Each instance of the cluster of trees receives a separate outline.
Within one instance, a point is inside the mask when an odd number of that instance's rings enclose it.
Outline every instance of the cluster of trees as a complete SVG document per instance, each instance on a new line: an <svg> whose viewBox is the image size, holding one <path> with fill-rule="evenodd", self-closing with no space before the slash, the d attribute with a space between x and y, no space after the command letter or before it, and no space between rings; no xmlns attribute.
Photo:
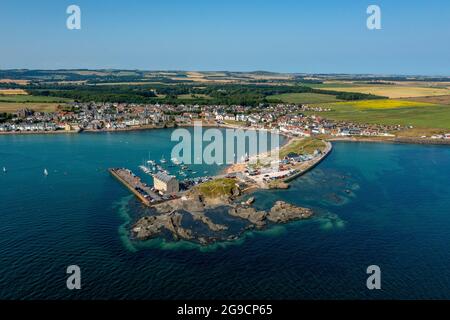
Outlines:
<svg viewBox="0 0 450 320"><path fill-rule="evenodd" d="M7 121L11 119L12 119L13 115L9 113L0 113L0 123L6 122Z"/></svg>
<svg viewBox="0 0 450 320"><path fill-rule="evenodd" d="M319 93L326 94L334 95L337 99L342 100L350 101L361 100L365 100L384 99L388 99L388 97L375 95L371 94L358 93L350 92L341 92L329 90L316 90L315 93Z"/></svg>
<svg viewBox="0 0 450 320"><path fill-rule="evenodd" d="M136 86L102 86L80 85L69 85L59 86L54 84L49 86L43 85L36 86L27 90L30 94L39 96L58 97L65 98L80 102L89 102L93 101L98 102L108 102L131 103L148 103L152 101L152 98L156 98L157 96L154 91Z"/></svg>
<svg viewBox="0 0 450 320"><path fill-rule="evenodd" d="M380 99L384 97L361 93L341 92L313 88L308 86L298 85L232 84L213 84L200 86L186 83L175 85L169 85L161 84L141 85L77 85L37 84L26 86L27 91L32 95L67 98L79 102L108 102L131 103L158 103L177 104L181 103L190 104L214 104L235 105L254 106L266 103L283 102L267 98L274 95L286 93L316 93L333 95L342 100Z"/></svg>

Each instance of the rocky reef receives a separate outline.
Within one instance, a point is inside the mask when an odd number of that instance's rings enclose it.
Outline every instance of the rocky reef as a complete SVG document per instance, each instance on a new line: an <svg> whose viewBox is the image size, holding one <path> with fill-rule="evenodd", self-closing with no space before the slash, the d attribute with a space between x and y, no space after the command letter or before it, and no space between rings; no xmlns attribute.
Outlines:
<svg viewBox="0 0 450 320"><path fill-rule="evenodd" d="M250 229L263 229L267 227L271 224L280 223L284 223L295 220L310 218L313 213L311 209L299 207L292 205L282 201L278 201L267 211L255 209L252 205L254 200L253 198L241 203L235 203L232 197L225 197L221 196L212 198L203 196L197 193L191 193L181 198L172 200L153 206L154 214L143 217L136 222L132 227L132 236L138 240L144 240L160 236L168 231L172 236L174 240L178 240L182 239L197 242L203 244L207 244L222 240L233 240L238 238L243 231ZM244 220L246 227L234 232L229 233L230 226L224 223L217 223L213 221L214 215L214 208L225 208L225 215L238 220ZM198 232L198 224L202 225L203 229L207 228L207 234ZM191 222L183 224L184 220ZM192 221L198 223L193 225Z"/></svg>

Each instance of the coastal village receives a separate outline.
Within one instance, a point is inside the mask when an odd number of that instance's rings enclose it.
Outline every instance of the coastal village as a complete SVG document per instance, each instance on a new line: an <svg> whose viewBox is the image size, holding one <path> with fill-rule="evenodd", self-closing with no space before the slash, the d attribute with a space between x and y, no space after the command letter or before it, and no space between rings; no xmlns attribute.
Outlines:
<svg viewBox="0 0 450 320"><path fill-rule="evenodd" d="M368 124L328 120L325 115L331 109L323 107L298 104L264 104L254 107L249 107L238 105L175 105L157 104L149 105L110 103L70 103L61 107L55 112L38 112L25 108L16 111L10 119L0 124L0 133L36 133L117 131L192 125L193 121L202 121L207 125L232 125L262 129L277 129L286 134L307 137L322 135L333 137L395 137L396 132L407 128L397 125ZM450 140L450 133L434 135L422 138Z"/></svg>
<svg viewBox="0 0 450 320"><path fill-rule="evenodd" d="M104 131L124 130L181 125L190 125L193 121L201 120L208 124L234 124L261 129L278 129L283 132L294 135L307 137L320 134L327 134L333 136L388 136L394 131L400 130L401 126L368 125L353 123L331 121L322 116L330 109L303 105L280 104L272 105L260 105L256 107L246 107L238 105L227 106L215 105L148 105L109 103L71 103L53 112L37 112L26 108L18 110L8 121L0 124L0 132L6 133L61 132Z"/></svg>
<svg viewBox="0 0 450 320"><path fill-rule="evenodd" d="M289 189L289 182L313 168L331 152L333 139L341 140L359 137L389 139L395 138L395 133L406 128L398 125L379 125L332 121L325 118L330 109L317 106L286 104L259 105L255 107L211 105L149 105L110 103L71 103L61 107L55 112L36 112L29 109L20 109L7 121L0 124L0 134L29 133L71 133L120 131L190 126L199 121L206 126L245 128L280 133L288 138L288 142L279 148L275 164L264 162L264 157L253 158L249 156L229 166L218 176L187 177L188 165L181 163L176 159L170 159L171 166L181 170L175 176L163 166L168 160L150 160L139 168L146 174L153 177L153 186L149 185L129 168L112 168L108 171L135 195L146 206L157 212L140 218L132 227L131 233L136 239L141 240L157 237L167 231L177 240L182 239L207 244L223 240L234 240L247 229L262 229L273 223L280 223L312 217L313 213L310 209L298 207L279 201L268 211L261 211L253 207L253 197L241 201L245 195L259 189ZM249 222L238 232L227 232L230 226L213 222L206 213L223 207L229 216ZM208 229L207 234L198 234L195 228L187 228L182 221L193 219ZM440 141L450 141L450 134L428 137Z"/></svg>
<svg viewBox="0 0 450 320"><path fill-rule="evenodd" d="M369 124L330 120L325 117L330 108L297 104L282 104L268 105L264 104L254 107L249 107L238 105L171 105L159 104L149 105L110 103L93 103L71 103L61 107L55 112L36 112L27 108L17 110L10 119L0 124L0 133L37 133L118 131L193 125L193 121L202 121L207 125L231 125L261 129L277 129L281 132L289 135L307 137L322 135L335 138L356 137L376 137L393 138L397 132L408 128L398 125ZM422 138L441 140L450 140L450 133L445 134L437 134Z"/></svg>

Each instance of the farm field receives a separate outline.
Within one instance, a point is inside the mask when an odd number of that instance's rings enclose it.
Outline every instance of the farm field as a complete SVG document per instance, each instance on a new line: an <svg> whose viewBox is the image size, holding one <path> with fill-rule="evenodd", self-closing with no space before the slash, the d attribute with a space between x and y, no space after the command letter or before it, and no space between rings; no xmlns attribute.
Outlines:
<svg viewBox="0 0 450 320"><path fill-rule="evenodd" d="M0 99L2 96L17 95L26 95L28 94L25 90L21 89L0 89Z"/></svg>
<svg viewBox="0 0 450 320"><path fill-rule="evenodd" d="M72 100L63 98L56 97L38 96L24 95L0 95L0 112L13 113L20 109L27 108L31 109L38 112L52 112L56 110L58 106Z"/></svg>
<svg viewBox="0 0 450 320"><path fill-rule="evenodd" d="M409 101L401 100L379 99L374 100L367 100L355 101L339 102L328 105L331 106L337 107L344 106L350 106L356 109L395 109L399 108L422 107L427 107L434 106L434 104L425 102Z"/></svg>
<svg viewBox="0 0 450 320"><path fill-rule="evenodd" d="M371 100L369 101L343 102L327 104L333 111L324 112L322 116L329 119L341 121L348 121L362 123L411 126L421 128L450 129L450 106L410 101L388 100Z"/></svg>
<svg viewBox="0 0 450 320"><path fill-rule="evenodd" d="M40 96L22 95L6 95L4 96L0 95L0 103L61 103L71 101L70 99L55 97Z"/></svg>
<svg viewBox="0 0 450 320"><path fill-rule="evenodd" d="M285 94L273 95L266 98L269 100L280 100L286 103L301 104L301 103L305 104L322 103L335 102L340 101L335 96L326 94L310 93L287 93Z"/></svg>
<svg viewBox="0 0 450 320"><path fill-rule="evenodd" d="M0 79L0 83L13 83L21 85L26 85L31 81L27 80L10 79Z"/></svg>
<svg viewBox="0 0 450 320"><path fill-rule="evenodd" d="M336 84L328 86L313 86L313 87L322 89L329 88L330 90L344 92L353 92L377 95L392 98L398 98L431 96L448 95L450 94L450 89L446 87L421 87L417 86L395 85L367 85L353 84L355 85L348 84L341 86Z"/></svg>
<svg viewBox="0 0 450 320"><path fill-rule="evenodd" d="M38 112L52 112L56 110L59 105L62 105L59 103L18 103L4 102L0 102L0 113L13 113L20 109L27 108L31 109Z"/></svg>
<svg viewBox="0 0 450 320"><path fill-rule="evenodd" d="M450 107L450 95L446 95L442 96L430 96L424 97L408 98L405 100L421 102L426 103L430 103L444 105L449 105Z"/></svg>

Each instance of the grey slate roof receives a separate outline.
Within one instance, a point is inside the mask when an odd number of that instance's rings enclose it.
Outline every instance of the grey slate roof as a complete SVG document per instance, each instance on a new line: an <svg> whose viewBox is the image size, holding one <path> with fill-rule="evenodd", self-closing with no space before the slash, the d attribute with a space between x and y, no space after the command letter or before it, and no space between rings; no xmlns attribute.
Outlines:
<svg viewBox="0 0 450 320"><path fill-rule="evenodd" d="M164 182L167 183L171 181L173 179L177 179L173 176L171 176L166 174L162 172L159 172L153 175L154 178Z"/></svg>

